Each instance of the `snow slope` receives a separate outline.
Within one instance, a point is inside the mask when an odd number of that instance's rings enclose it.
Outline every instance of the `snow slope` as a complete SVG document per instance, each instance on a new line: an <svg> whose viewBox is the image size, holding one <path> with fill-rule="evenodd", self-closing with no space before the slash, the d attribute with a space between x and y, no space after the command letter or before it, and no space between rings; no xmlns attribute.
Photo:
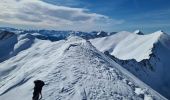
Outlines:
<svg viewBox="0 0 170 100"><path fill-rule="evenodd" d="M30 47L34 42L35 37L29 34L19 35L16 34L12 32L7 31L4 31L0 32L0 62L4 61L9 58L16 55L21 51L26 49Z"/></svg>
<svg viewBox="0 0 170 100"><path fill-rule="evenodd" d="M131 33L130 32L122 31L123 32L119 32L113 35L105 37L92 39L90 40L95 47L99 50L103 52L106 51L110 51L108 52L112 53L114 48L115 48L118 43L119 43L125 38L129 35L131 35Z"/></svg>
<svg viewBox="0 0 170 100"><path fill-rule="evenodd" d="M151 34L145 35L138 35L140 34L126 32L126 34L121 32L114 35L103 38L98 38L91 40L92 44L102 52L107 51L111 54L113 59L118 63L128 70L144 82L163 95L170 99L170 93L169 95L170 85L170 73L169 75L170 69L170 58L169 60L170 54L170 36L161 31L158 31ZM123 37L122 39L116 37L119 36Z"/></svg>
<svg viewBox="0 0 170 100"><path fill-rule="evenodd" d="M152 53L151 51L153 47L153 44L157 42L159 38L163 33L164 32L159 31L152 34L144 35L142 35L142 36L135 33L133 33L122 31L124 32L118 32L117 34L110 36L102 38L98 38L94 39L91 40L92 44L98 49L103 52L105 51L109 51L111 54L120 59L125 60L130 59L134 59L138 61L138 62L144 59L149 59L149 55Z"/></svg>
<svg viewBox="0 0 170 100"><path fill-rule="evenodd" d="M17 55L10 58L0 63L0 100L31 100L32 95L33 91L33 81L37 79L43 80L46 84L43 88L42 92L43 96L43 100L105 100L166 100L166 99L153 90L116 63L93 47L90 42L78 37L71 37L67 40L63 40L55 42L51 42L46 40L42 40L34 39L34 43L28 48L19 52Z"/></svg>

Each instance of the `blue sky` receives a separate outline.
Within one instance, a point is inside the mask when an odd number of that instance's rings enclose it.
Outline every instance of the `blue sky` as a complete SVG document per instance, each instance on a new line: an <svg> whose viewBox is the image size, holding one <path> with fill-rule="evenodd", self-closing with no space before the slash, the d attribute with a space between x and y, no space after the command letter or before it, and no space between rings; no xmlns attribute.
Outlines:
<svg viewBox="0 0 170 100"><path fill-rule="evenodd" d="M4 20L0 20L1 23L0 26L12 26L22 28L42 28L64 30L74 30L91 31L95 30L114 31L122 31L120 30L133 31L139 29L142 31L147 33L152 32L159 30L162 30L170 34L170 0L45 0L34 2L36 0L13 0L16 4L24 5L23 7L17 8L10 8L6 10L17 9L17 14L9 13L10 19L14 19L16 21L9 21L7 18L8 14L4 15L1 12L0 17L1 19L5 18ZM2 3L1 2L0 7L2 6L6 6L7 9L8 4ZM32 8L26 8L27 6L30 7L32 6ZM27 14L28 18L25 18ZM11 2L12 0L8 0ZM13 12L15 11L10 11Z"/></svg>

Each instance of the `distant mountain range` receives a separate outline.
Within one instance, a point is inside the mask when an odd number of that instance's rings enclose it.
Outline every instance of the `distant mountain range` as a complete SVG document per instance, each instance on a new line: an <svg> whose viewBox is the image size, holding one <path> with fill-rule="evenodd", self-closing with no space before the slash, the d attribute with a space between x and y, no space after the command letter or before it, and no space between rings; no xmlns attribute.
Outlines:
<svg viewBox="0 0 170 100"><path fill-rule="evenodd" d="M56 41L60 40L65 39L71 35L74 36L79 36L85 39L91 39L101 37L109 36L114 34L118 32L112 32L96 31L89 32L73 31L65 31L49 30L30 30L18 29L6 27L0 27L0 31L8 31L13 32L17 34L24 34L28 33L33 35L37 38L45 40Z"/></svg>

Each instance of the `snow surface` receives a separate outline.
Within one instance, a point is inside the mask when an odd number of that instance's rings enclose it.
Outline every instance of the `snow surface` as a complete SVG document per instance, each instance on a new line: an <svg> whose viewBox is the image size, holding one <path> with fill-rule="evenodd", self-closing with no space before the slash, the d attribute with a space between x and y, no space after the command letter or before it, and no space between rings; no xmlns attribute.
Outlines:
<svg viewBox="0 0 170 100"><path fill-rule="evenodd" d="M100 38L92 39L91 41L94 46L99 50L103 52L105 51L109 51L111 54L120 59L125 60L130 59L134 59L139 62L143 60L144 59L149 59L150 57L149 55L153 52L151 51L153 47L154 43L158 42L159 38L162 36L163 32L159 31L156 32L152 34L144 35L140 35L133 33L122 31L124 32L119 32L116 34L111 36Z"/></svg>
<svg viewBox="0 0 170 100"><path fill-rule="evenodd" d="M46 40L41 40L35 39L33 43L30 47L26 49L22 49L17 55L10 58L0 63L0 100L31 100L32 95L33 91L33 80L40 79L44 81L46 85L43 88L42 92L43 96L43 100L104 100L166 100L166 99L146 85L126 70L106 56L93 47L90 42L78 37L71 37L67 40L63 40L55 42L51 42ZM28 42L24 42L26 46ZM29 38L30 41L34 38ZM16 46L16 50L19 46Z"/></svg>
<svg viewBox="0 0 170 100"><path fill-rule="evenodd" d="M112 57L115 61L128 70L132 73L137 77L147 84L160 93L166 97L170 99L170 93L169 95L170 89L170 73L169 75L170 69L170 41L170 36L169 36L162 31L158 31L151 34L145 35L140 35L132 33L127 32L122 34L122 32L115 34L115 35L102 38L98 38L90 40L94 46L98 49L103 52L108 50L110 54L114 56L115 57ZM122 37L121 39L116 36Z"/></svg>
<svg viewBox="0 0 170 100"><path fill-rule="evenodd" d="M114 49L118 43L119 43L125 38L129 35L132 34L132 33L124 31L120 32L119 32L113 35L106 37L92 39L90 40L93 45L99 50L103 52L105 51L109 51L110 53L113 52Z"/></svg>
<svg viewBox="0 0 170 100"><path fill-rule="evenodd" d="M9 58L18 54L19 52L28 48L32 46L31 45L34 43L34 39L35 39L32 35L28 34L20 35L19 36L13 33L12 35L8 35L8 33L4 33L9 37L7 37L2 40L0 40L0 52L1 50L0 55L0 62L4 61Z"/></svg>

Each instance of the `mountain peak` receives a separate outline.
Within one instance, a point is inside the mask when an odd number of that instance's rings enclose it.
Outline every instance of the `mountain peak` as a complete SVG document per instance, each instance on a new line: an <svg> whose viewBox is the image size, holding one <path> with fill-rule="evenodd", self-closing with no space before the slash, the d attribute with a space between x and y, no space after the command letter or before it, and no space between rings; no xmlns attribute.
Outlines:
<svg viewBox="0 0 170 100"><path fill-rule="evenodd" d="M166 34L164 31L160 30L158 31L157 31L153 34L158 34L159 36L158 40L159 40L162 45L169 49L170 49L170 35Z"/></svg>
<svg viewBox="0 0 170 100"><path fill-rule="evenodd" d="M144 33L139 30L135 30L133 33L140 35L144 35Z"/></svg>
<svg viewBox="0 0 170 100"><path fill-rule="evenodd" d="M157 31L152 34L158 34L163 35L161 34L166 34L164 31L160 30Z"/></svg>
<svg viewBox="0 0 170 100"><path fill-rule="evenodd" d="M100 37L107 36L107 32L101 31L100 30L97 34L97 36L102 36Z"/></svg>
<svg viewBox="0 0 170 100"><path fill-rule="evenodd" d="M164 31L163 30L159 30L155 32L159 32L164 33Z"/></svg>

